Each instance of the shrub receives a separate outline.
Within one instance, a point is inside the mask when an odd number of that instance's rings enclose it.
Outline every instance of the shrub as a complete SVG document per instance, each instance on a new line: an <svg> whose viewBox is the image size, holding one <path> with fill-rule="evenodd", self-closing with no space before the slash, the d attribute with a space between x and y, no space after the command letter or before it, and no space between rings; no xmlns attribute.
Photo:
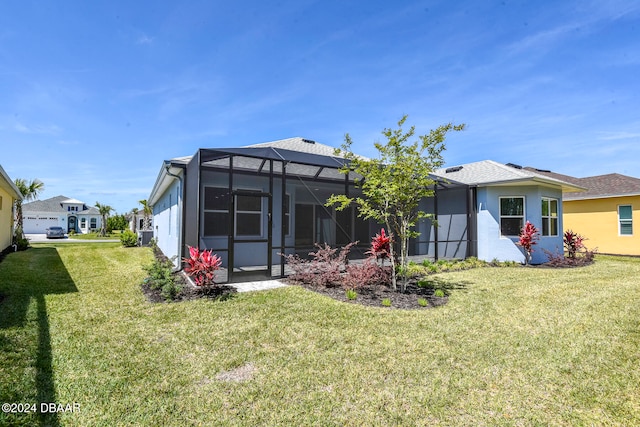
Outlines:
<svg viewBox="0 0 640 427"><path fill-rule="evenodd" d="M428 300L424 298L419 298L418 301L417 300L419 306L423 307L427 307L428 305Z"/></svg>
<svg viewBox="0 0 640 427"><path fill-rule="evenodd" d="M583 241L588 240L579 234L570 230L566 230L563 236L563 243L568 253L569 258L575 259L577 253L583 249L586 249Z"/></svg>
<svg viewBox="0 0 640 427"><path fill-rule="evenodd" d="M355 300L357 297L357 293L356 291L352 289L349 289L345 291L345 294L348 300Z"/></svg>
<svg viewBox="0 0 640 427"><path fill-rule="evenodd" d="M137 246L138 242L138 238L137 234L130 230L127 230L120 234L120 240L123 246L126 247L132 247Z"/></svg>
<svg viewBox="0 0 640 427"><path fill-rule="evenodd" d="M208 286L215 285L214 277L215 273L221 266L222 261L218 256L213 254L211 250L204 250L200 251L198 248L189 246L189 250L190 258L183 258L183 260L187 265L184 270L189 276L193 277L196 285L199 286Z"/></svg>
<svg viewBox="0 0 640 427"><path fill-rule="evenodd" d="M348 289L355 289L363 287L374 286L381 284L389 284L391 279L391 267L384 267L378 264L375 258L369 257L361 263L355 264L350 264L346 266L346 273L340 279L342 283L342 286Z"/></svg>
<svg viewBox="0 0 640 427"><path fill-rule="evenodd" d="M168 301L174 299L176 295L180 292L181 286L175 282L173 271L173 263L167 259L162 260L157 257L152 264L144 268L149 275L145 281L151 289L160 290L161 295Z"/></svg>
<svg viewBox="0 0 640 427"><path fill-rule="evenodd" d="M521 230L519 236L519 240L516 244L524 248L525 254L525 264L529 264L531 260L532 253L534 252L533 247L539 239L539 230L533 225L528 220Z"/></svg>
<svg viewBox="0 0 640 427"><path fill-rule="evenodd" d="M377 259L385 259L389 257L390 252L391 236L386 235L384 227L382 228L380 234L376 234L373 238L371 244L371 248L367 253L373 256Z"/></svg>
<svg viewBox="0 0 640 427"><path fill-rule="evenodd" d="M309 260L305 260L296 255L283 255L293 272L289 277L292 280L308 284L315 287L332 287L342 285L342 272L346 270L348 254L352 246L358 243L354 242L344 246L339 253L337 248L332 248L326 243L322 246L316 243L317 250L308 254L313 258Z"/></svg>
<svg viewBox="0 0 640 427"><path fill-rule="evenodd" d="M15 236L14 244L17 246L17 251L22 251L28 249L30 245L28 240L27 238Z"/></svg>
<svg viewBox="0 0 640 427"><path fill-rule="evenodd" d="M392 303L390 299L388 298L384 298L381 302L382 306L387 307L391 307Z"/></svg>
<svg viewBox="0 0 640 427"><path fill-rule="evenodd" d="M445 297L445 293L444 290L440 289L436 289L434 292L434 296L440 298Z"/></svg>

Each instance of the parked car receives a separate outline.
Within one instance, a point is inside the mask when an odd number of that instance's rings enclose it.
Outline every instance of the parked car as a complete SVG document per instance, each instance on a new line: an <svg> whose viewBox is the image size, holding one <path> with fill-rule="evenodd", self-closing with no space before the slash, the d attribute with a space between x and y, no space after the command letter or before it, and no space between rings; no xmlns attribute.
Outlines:
<svg viewBox="0 0 640 427"><path fill-rule="evenodd" d="M46 229L46 236L48 239L51 238L63 238L65 237L65 233L63 228L58 226L53 226Z"/></svg>

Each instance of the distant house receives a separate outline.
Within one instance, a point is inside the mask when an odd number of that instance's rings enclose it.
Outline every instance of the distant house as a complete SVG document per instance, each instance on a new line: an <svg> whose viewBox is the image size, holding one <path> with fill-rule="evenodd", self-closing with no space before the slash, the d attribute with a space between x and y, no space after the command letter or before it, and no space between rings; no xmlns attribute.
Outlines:
<svg viewBox="0 0 640 427"><path fill-rule="evenodd" d="M125 215L128 221L129 225L129 229L132 231L140 231L144 230L144 215L139 212L137 214L129 213ZM149 216L149 230L152 230L153 226L153 216Z"/></svg>
<svg viewBox="0 0 640 427"><path fill-rule="evenodd" d="M638 221L640 221L640 179L615 173L581 178L564 175L545 170L527 168L552 177L564 180L586 188L585 192L566 194L563 201L565 229L570 229L588 238L586 245L590 248L597 248L600 253L631 255L640 255L640 233L638 229Z"/></svg>
<svg viewBox="0 0 640 427"><path fill-rule="evenodd" d="M187 255L187 246L211 249L220 256L229 273L229 280L247 270L261 270L266 277L284 275L284 260L278 254L307 254L317 242L337 246L357 241L361 242L351 253L363 255L371 241L371 236L382 227L373 221L363 221L352 207L339 212L324 205L331 194L359 195L360 191L355 185L356 174L343 175L338 171L348 161L334 155L334 148L302 137L236 148L199 149L193 156L174 158L163 163L148 200L153 209L154 238L165 255L177 260ZM563 191L580 191L577 186L533 172L488 161L441 170L434 174L436 197L423 200L421 208L436 215L438 227L426 220L419 224L420 237L410 242L410 255L431 258L463 258L474 255L487 260L493 259L523 261L523 253L514 243L519 229L528 219L545 232L540 246L553 250L562 247L561 201ZM534 256L533 262L547 261L539 251Z"/></svg>
<svg viewBox="0 0 640 427"><path fill-rule="evenodd" d="M14 217L15 215L14 208L16 200L22 200L22 196L19 190L8 176L0 164L0 253L11 245L14 232Z"/></svg>
<svg viewBox="0 0 640 427"><path fill-rule="evenodd" d="M23 212L24 230L25 234L43 234L49 226L61 226L67 233L72 231L82 234L98 230L101 226L101 216L97 208L87 206L84 202L61 195L44 200L37 200L29 203L23 204Z"/></svg>

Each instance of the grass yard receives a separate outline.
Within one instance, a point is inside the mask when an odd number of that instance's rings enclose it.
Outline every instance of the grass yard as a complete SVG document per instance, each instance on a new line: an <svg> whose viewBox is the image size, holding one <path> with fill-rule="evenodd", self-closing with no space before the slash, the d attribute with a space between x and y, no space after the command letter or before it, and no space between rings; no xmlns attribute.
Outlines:
<svg viewBox="0 0 640 427"><path fill-rule="evenodd" d="M365 307L339 302L297 287L243 294L226 301L201 300L172 304L146 303L138 287L145 274L140 267L152 260L149 248L122 248L117 244L52 244L37 245L28 251L9 254L0 264L0 402L79 404L80 412L41 415L0 413L0 425L106 426L293 425L640 425L640 259L599 257L595 265L578 269L508 268L484 268L438 275L453 287L447 305L436 309L407 311Z"/></svg>

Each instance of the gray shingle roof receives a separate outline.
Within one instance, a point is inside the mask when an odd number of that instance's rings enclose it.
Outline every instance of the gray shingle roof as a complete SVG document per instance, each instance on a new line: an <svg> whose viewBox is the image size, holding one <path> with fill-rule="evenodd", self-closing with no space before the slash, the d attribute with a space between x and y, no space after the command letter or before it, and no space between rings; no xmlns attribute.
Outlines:
<svg viewBox="0 0 640 427"><path fill-rule="evenodd" d="M560 174L554 172L536 169L528 167L527 170L534 170L544 175L576 184L587 189L585 192L572 192L568 193L563 196L563 200L581 200L599 198L604 198L622 196L633 196L640 195L640 179L615 173L581 178L578 178Z"/></svg>
<svg viewBox="0 0 640 427"><path fill-rule="evenodd" d="M439 169L435 171L434 175L453 180L470 185L484 186L511 183L515 184L520 183L535 182L539 184L553 185L562 187L562 192L576 191L580 191L581 187L569 182L544 175L540 173L519 167L502 164L491 160L486 160L467 164L456 167Z"/></svg>
<svg viewBox="0 0 640 427"><path fill-rule="evenodd" d="M255 144L246 146L247 148L270 147L285 149L300 152L335 157L335 148L327 145L316 142L315 141L299 137L294 137L281 140Z"/></svg>
<svg viewBox="0 0 640 427"><path fill-rule="evenodd" d="M68 212L62 207L62 202L73 203L83 203L79 201L62 195L60 195L48 199L35 201L23 204L22 208L24 212L39 212L62 213ZM99 214L99 211L94 207L86 207L87 208L76 213L81 214Z"/></svg>
<svg viewBox="0 0 640 427"><path fill-rule="evenodd" d="M280 140L247 145L240 148L253 148L270 147L312 154L333 157L341 157L335 155L335 147L320 143L301 137L294 137ZM171 159L171 162L177 164L187 164L191 160L192 156L184 156Z"/></svg>

